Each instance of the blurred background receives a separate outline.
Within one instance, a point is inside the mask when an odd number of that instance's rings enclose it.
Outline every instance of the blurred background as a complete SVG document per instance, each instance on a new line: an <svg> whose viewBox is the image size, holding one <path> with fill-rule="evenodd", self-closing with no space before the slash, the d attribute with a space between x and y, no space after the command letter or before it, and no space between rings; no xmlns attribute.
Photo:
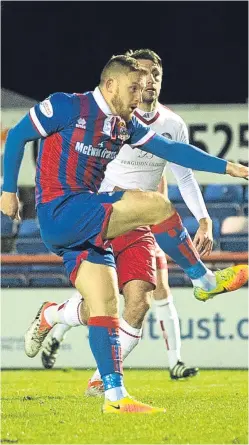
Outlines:
<svg viewBox="0 0 249 445"><path fill-rule="evenodd" d="M248 163L248 2L242 2L27 2L2 2L2 104L1 155L3 155L7 133L34 104L56 91L83 92L94 89L98 83L101 69L112 55L122 53L129 49L150 48L157 52L163 60L164 76L160 101L178 113L187 123L191 143L212 154L235 162ZM1 214L2 269L2 368L41 367L40 358L28 359L23 353L23 335L41 302L45 300L62 301L68 298L73 291L59 259L48 252L41 239L34 206L35 164L40 142L27 144L19 178L19 194L22 205L22 222L18 225ZM169 262L170 283L181 321L182 355L187 358L189 364L209 368L247 368L248 323L247 288L228 296L220 296L204 305L194 300L189 280L175 264ZM208 209L213 221L215 243L213 252L205 263L214 270L238 263L246 263L248 259L248 187L244 181L217 175L197 172L196 177L201 186ZM131 367L168 367L166 352L158 345L163 342L152 307L145 322L143 339L137 351L130 355L125 364ZM57 362L58 367L86 367L95 366L87 341L87 329L83 328L81 336L73 330L69 333ZM191 235L195 234L197 223L185 205L172 176L168 171L169 194Z"/></svg>

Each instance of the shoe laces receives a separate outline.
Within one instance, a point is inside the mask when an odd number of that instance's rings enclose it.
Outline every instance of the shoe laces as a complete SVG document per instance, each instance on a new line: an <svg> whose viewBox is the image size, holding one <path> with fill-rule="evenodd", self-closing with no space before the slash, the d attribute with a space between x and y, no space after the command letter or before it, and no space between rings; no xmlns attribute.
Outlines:
<svg viewBox="0 0 249 445"><path fill-rule="evenodd" d="M39 343L43 340L47 333L47 330L45 329L39 331L40 327L40 323L36 323L35 325L31 339L36 342ZM40 311L35 318L35 320L39 321L41 311Z"/></svg>

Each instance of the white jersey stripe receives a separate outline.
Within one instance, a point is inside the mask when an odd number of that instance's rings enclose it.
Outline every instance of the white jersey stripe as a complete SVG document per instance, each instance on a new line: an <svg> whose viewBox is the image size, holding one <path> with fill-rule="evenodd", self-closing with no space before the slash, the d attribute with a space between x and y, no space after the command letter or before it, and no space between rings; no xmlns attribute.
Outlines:
<svg viewBox="0 0 249 445"><path fill-rule="evenodd" d="M49 136L48 135L41 124L36 115L34 107L30 109L30 116L35 126L41 135L41 136L45 137Z"/></svg>
<svg viewBox="0 0 249 445"><path fill-rule="evenodd" d="M145 144L150 139L155 135L155 131L151 130L144 136L144 137L134 144L131 144L132 149L133 147L137 147Z"/></svg>

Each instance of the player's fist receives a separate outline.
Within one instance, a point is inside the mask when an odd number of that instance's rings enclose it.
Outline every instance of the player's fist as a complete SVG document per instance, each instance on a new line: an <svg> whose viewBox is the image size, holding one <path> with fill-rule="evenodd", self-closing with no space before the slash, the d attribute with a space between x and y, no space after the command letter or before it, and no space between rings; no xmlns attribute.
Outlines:
<svg viewBox="0 0 249 445"><path fill-rule="evenodd" d="M19 200L16 193L4 192L3 192L1 197L0 198L0 210L6 215L15 220L20 221L19 206Z"/></svg>
<svg viewBox="0 0 249 445"><path fill-rule="evenodd" d="M249 168L246 166L240 164L236 164L231 162L227 162L226 173L234 177L240 177L248 180L249 174Z"/></svg>

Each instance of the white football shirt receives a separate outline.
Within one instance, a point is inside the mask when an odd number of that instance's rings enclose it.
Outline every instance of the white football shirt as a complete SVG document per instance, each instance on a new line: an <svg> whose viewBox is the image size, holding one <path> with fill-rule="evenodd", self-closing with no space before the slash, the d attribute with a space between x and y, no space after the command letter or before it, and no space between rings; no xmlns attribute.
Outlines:
<svg viewBox="0 0 249 445"><path fill-rule="evenodd" d="M132 189L139 188L143 190L156 190L163 174L167 161L164 160L150 153L148 153L138 148L133 148L129 145L125 144L120 151L115 160L108 164L105 174L105 177L101 185L100 191L110 191L115 186L126 189ZM157 133L175 141L188 143L188 130L182 118L169 109L158 103L158 107L152 112L147 112L137 109L134 114L140 122L148 126Z"/></svg>
<svg viewBox="0 0 249 445"><path fill-rule="evenodd" d="M120 151L117 157L107 165L105 176L100 188L99 192L105 192L112 191L116 185L123 189L141 189L145 191L156 191L163 174L167 161L144 151L138 148L133 148L126 143ZM188 132L187 127L181 117L163 105L159 104L153 112L147 112L137 109L134 114L138 118L140 122L148 126L157 133L175 141L189 143ZM177 181L180 192L185 202L189 209L198 221L203 218L208 218L209 216L198 184L191 169L169 162L168 164Z"/></svg>

